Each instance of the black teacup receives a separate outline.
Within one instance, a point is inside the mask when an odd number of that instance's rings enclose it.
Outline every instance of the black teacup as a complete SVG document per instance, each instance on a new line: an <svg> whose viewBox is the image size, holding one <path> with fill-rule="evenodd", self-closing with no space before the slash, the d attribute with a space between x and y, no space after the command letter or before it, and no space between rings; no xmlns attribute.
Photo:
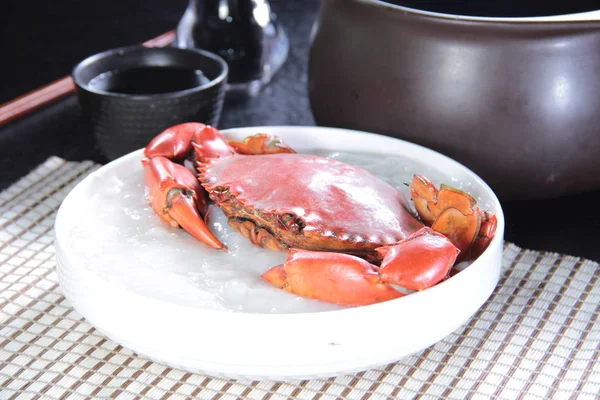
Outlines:
<svg viewBox="0 0 600 400"><path fill-rule="evenodd" d="M186 122L200 122L216 126L219 120L225 95L228 68L226 62L215 54L195 49L165 48L148 48L141 45L110 50L88 57L75 66L72 76L76 86L76 92L85 117L89 120L99 148L108 159L112 160L143 147L156 135L170 126Z"/></svg>

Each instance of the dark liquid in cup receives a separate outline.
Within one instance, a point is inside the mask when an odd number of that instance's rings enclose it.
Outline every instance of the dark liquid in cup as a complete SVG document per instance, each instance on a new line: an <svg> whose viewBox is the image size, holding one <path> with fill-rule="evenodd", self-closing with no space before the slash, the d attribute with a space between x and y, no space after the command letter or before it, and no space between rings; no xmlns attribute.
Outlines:
<svg viewBox="0 0 600 400"><path fill-rule="evenodd" d="M141 67L124 70L116 70L103 73L93 78L87 85L94 90L100 90L113 93L140 95L166 93L184 90L200 86L211 81L203 75L202 70L171 66L151 66L147 67Z"/></svg>

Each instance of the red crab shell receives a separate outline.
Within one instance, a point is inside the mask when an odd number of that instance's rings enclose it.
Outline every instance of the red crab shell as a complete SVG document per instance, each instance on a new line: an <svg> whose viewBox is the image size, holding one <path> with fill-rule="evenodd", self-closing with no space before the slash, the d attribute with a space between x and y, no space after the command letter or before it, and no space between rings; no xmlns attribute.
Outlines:
<svg viewBox="0 0 600 400"><path fill-rule="evenodd" d="M286 249L298 247L309 250L329 251L339 251L362 256L375 255L375 248L396 243L422 228L423 224L409 211L407 201L398 190L366 170L332 159L309 155L292 153L249 155L236 154L211 160L199 166L199 179L211 197L224 211L232 225L252 240L257 241L274 236L273 247ZM255 230L249 233L244 229Z"/></svg>

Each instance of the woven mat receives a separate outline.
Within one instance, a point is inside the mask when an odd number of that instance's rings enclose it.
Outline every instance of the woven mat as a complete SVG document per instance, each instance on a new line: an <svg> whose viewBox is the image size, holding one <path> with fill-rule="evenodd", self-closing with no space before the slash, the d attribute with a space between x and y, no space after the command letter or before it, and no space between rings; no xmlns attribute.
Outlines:
<svg viewBox="0 0 600 400"><path fill-rule="evenodd" d="M98 166L89 162L73 163L53 157L0 195L0 399L57 398L64 399L100 398L201 399L268 398L331 399L444 398L459 399L516 398L539 399L600 399L600 270L594 262L570 256L524 250L512 244L505 244L504 272L498 287L484 307L466 324L442 341L418 354L382 368L330 379L278 383L269 381L251 382L216 379L171 368L143 358L102 336L77 313L63 296L56 277L52 233L53 223L58 206L72 187Z"/></svg>

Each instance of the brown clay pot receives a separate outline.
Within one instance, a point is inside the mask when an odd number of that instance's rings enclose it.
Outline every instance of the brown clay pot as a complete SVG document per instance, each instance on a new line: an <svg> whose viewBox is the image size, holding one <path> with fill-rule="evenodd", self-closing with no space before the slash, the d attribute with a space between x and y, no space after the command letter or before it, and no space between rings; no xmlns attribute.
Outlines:
<svg viewBox="0 0 600 400"><path fill-rule="evenodd" d="M600 189L600 16L598 12L546 17L518 18L474 17L435 13L408 8L377 0L323 0L314 28L309 65L309 93L312 110L317 124L376 132L424 145L450 156L478 173L504 199L546 198Z"/></svg>

